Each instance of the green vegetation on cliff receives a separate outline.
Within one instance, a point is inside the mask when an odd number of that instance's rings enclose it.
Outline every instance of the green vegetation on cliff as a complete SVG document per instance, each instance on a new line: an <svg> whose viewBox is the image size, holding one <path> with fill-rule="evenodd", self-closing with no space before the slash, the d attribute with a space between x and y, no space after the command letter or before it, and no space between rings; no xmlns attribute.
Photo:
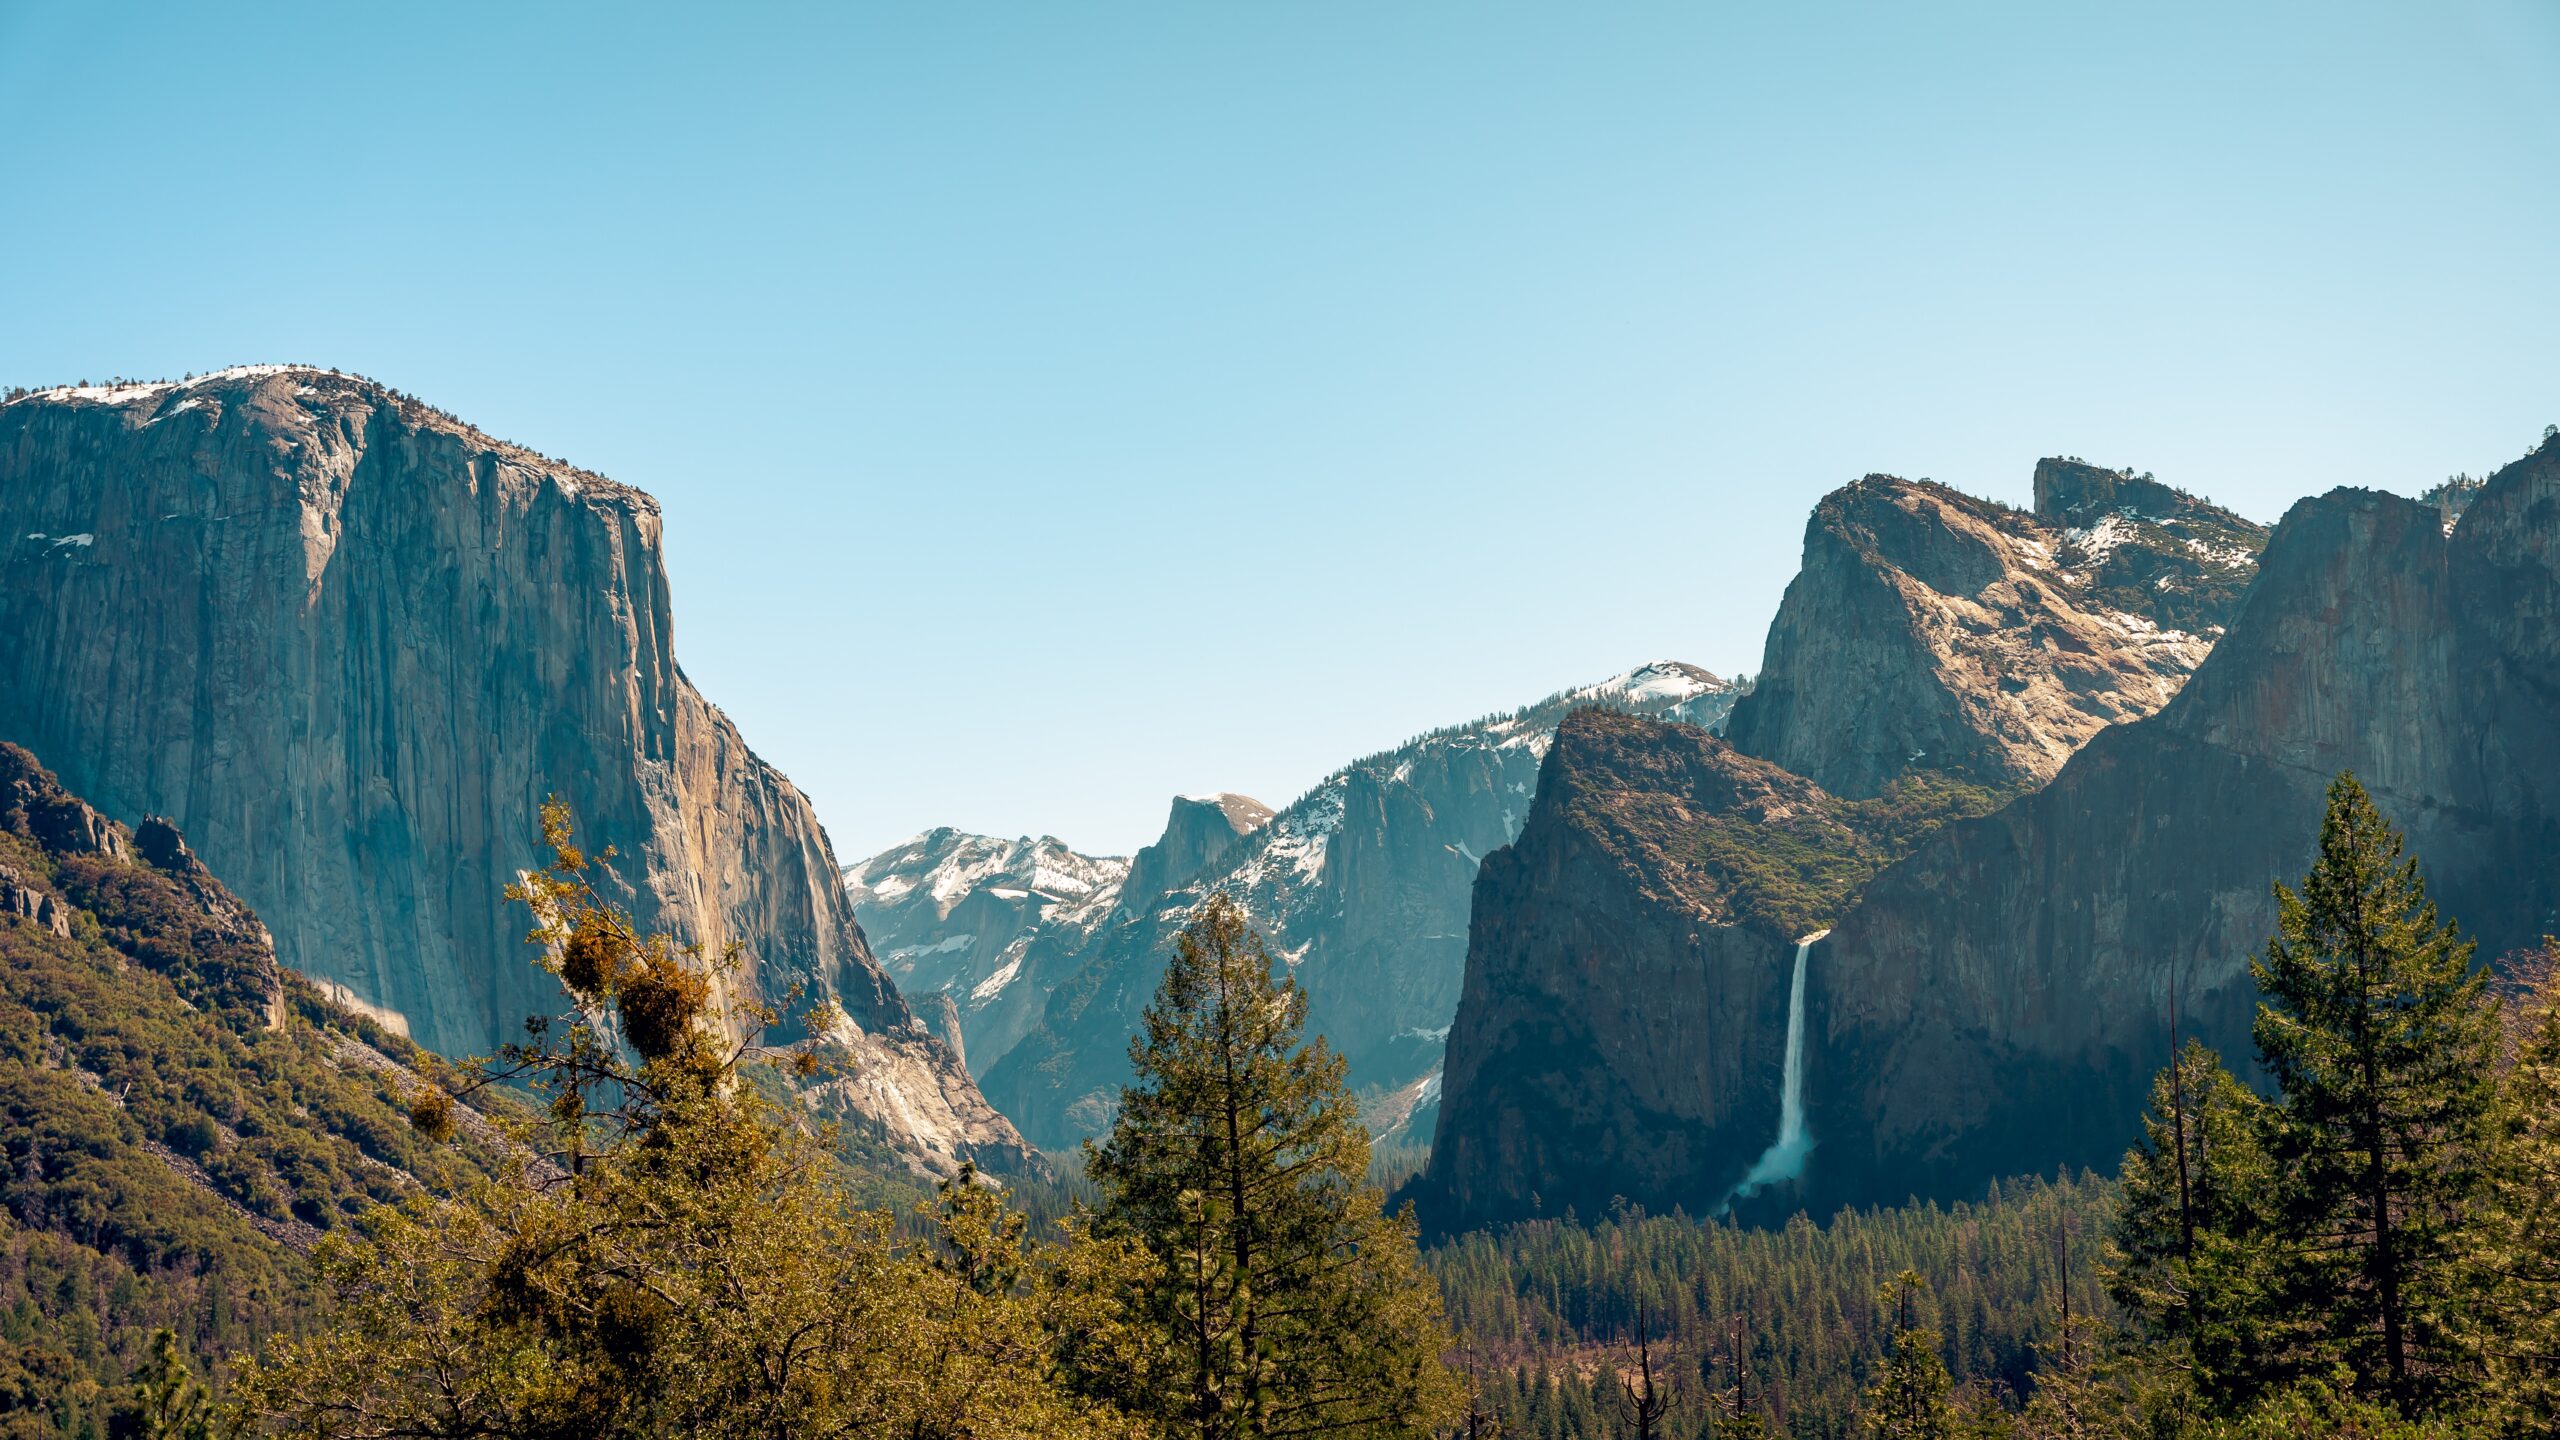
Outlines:
<svg viewBox="0 0 2560 1440"><path fill-rule="evenodd" d="M431 1145L408 1122L423 1057L397 1038L330 1007L300 978L278 972L255 926L176 848L156 866L127 835L69 797L25 750L0 744L0 892L66 907L59 929L14 909L0 918L0 1436L101 1434L137 1402L126 1378L149 1366L153 1332L166 1329L195 1361L250 1353L314 1323L305 1250L374 1207L422 1188L451 1188L496 1166L497 1149L471 1134Z"/></svg>
<svg viewBox="0 0 2560 1440"><path fill-rule="evenodd" d="M1567 717L1540 791L1554 790L1565 819L1648 880L1674 890L1703 916L1792 938L1834 921L1874 876L1945 824L1994 812L2018 792L1933 769L1896 776L1872 799L1843 799L1767 761L1747 756L1705 731L1607 711L1584 710Z"/></svg>
<svg viewBox="0 0 2560 1440"><path fill-rule="evenodd" d="M1896 778L1874 799L1833 800L1820 810L1767 821L1725 812L1698 816L1686 835L1668 838L1668 844L1685 846L1695 863L1720 879L1738 918L1783 935L1802 935L1834 922L1870 879L1944 824L1992 813L2017 793L1941 772L1921 771Z"/></svg>

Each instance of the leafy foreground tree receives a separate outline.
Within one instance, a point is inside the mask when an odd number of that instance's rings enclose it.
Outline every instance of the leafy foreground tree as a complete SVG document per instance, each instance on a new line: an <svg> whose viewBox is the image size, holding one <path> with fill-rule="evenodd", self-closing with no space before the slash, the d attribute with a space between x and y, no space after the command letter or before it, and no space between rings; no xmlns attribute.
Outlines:
<svg viewBox="0 0 2560 1440"><path fill-rule="evenodd" d="M2414 860L2351 773L2332 782L2316 863L2298 893L2278 885L2279 933L2252 971L2264 996L2253 1036L2278 1093L2264 1130L2275 1173L2271 1299L2294 1324L2281 1359L2283 1369L2314 1376L2343 1367L2365 1395L2414 1416L2450 1399L2472 1369L2462 1351L2462 1308L2471 1280L2464 1258L2464 1224L2484 1192L2496 1095L2497 1006L2452 923L2439 923Z"/></svg>
<svg viewBox="0 0 2560 1440"><path fill-rule="evenodd" d="M1410 1213L1385 1214L1381 1192L1366 1184L1369 1142L1344 1083L1344 1064L1320 1039L1301 1044L1307 998L1291 977L1274 978L1271 956L1232 898L1214 894L1184 931L1131 1052L1137 1077L1104 1144L1087 1147L1087 1173L1102 1191L1093 1231L1137 1245L1154 1263L1132 1281L1125 1302L1166 1345L1099 1389L1184 1440L1255 1440L1291 1436L1421 1437L1459 1419L1464 1404L1441 1356L1449 1348L1436 1289L1419 1265Z"/></svg>
<svg viewBox="0 0 2560 1440"><path fill-rule="evenodd" d="M639 928L598 896L557 804L542 813L552 864L509 891L536 915L534 937L581 1008L563 1022L530 1022L528 1037L462 1088L519 1079L549 1103L504 1177L449 1202L421 1197L378 1213L363 1240L327 1242L317 1259L338 1306L329 1331L243 1373L232 1404L239 1422L281 1435L316 1437L903 1437L907 1440L1003 1440L1144 1433L1061 1385L1045 1307L1069 1292L1043 1275L1026 1285L1020 1228L996 1221L972 1176L943 1188L939 1247L927 1254L897 1244L888 1215L852 1205L820 1139L788 1120L749 1083L749 1067L772 1061L809 1074L822 1064L817 1042L779 1052L729 1038L774 1023L770 1009L721 1010L736 953L709 957ZM423 1131L449 1130L455 1116L448 1095L421 1095L413 1117Z"/></svg>

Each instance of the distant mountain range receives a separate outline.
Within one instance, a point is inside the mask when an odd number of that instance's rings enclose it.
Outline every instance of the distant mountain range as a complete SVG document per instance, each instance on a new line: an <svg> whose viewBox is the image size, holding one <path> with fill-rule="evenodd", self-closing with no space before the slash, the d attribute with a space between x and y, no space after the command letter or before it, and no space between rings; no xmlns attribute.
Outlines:
<svg viewBox="0 0 2560 1440"><path fill-rule="evenodd" d="M1176 797L1162 838L1130 860L1082 855L1050 837L1003 840L938 828L849 868L848 890L888 969L928 1012L946 1007L973 1072L1037 1144L1065 1146L1106 1126L1126 1071L1126 1041L1159 976L1173 931L1211 890L1236 895L1310 992L1311 1026L1344 1054L1380 1133L1427 1137L1442 1052L1464 963L1468 896L1480 858L1517 834L1556 724L1574 708L1595 705L1707 726L1720 725L1743 688L1693 666L1662 661L1504 713L1433 732L1341 768L1279 813L1243 796Z"/></svg>
<svg viewBox="0 0 2560 1440"><path fill-rule="evenodd" d="M187 932L202 967L151 941L177 990L126 996L190 1047L297 1012L391 1060L385 1085L410 1085L409 1044L467 1057L565 1002L500 892L536 858L535 810L551 794L571 804L612 897L688 942L743 952L734 999L822 1001L847 1069L802 1097L914 1172L1042 1171L1038 1153L1103 1131L1128 1076L1127 1045L1178 929L1210 893L1233 895L1310 994L1311 1028L1341 1053L1376 1134L1432 1146L1412 1195L1439 1229L1635 1203L1751 1215L1974 1192L1995 1176L2114 1160L2163 1045L2173 987L2194 1032L2247 1059L2245 959L2272 925L2268 884L2306 864L2324 783L2351 767L2409 836L2445 903L2496 954L2560 926L2560 436L2492 477L2407 498L2343 489L2297 503L2275 532L2135 471L2046 459L2024 510L1926 482L1871 475L1824 497L1749 683L1664 661L1353 760L1277 811L1233 793L1173 798L1159 840L1127 859L940 828L841 868L813 809L677 666L656 504L635 490L503 441L371 380L272 364L177 381L53 388L0 402L0 743L19 810L0 813L0 920L75 989L124 903L149 891L129 938ZM274 1243L245 1161L232 1192L185 1203ZM143 1144L134 1194L206 1188ZM122 899L94 888L99 865L138 877ZM45 1082L48 1103L95 1111L86 1093ZM178 1019L212 975L214 1019Z"/></svg>

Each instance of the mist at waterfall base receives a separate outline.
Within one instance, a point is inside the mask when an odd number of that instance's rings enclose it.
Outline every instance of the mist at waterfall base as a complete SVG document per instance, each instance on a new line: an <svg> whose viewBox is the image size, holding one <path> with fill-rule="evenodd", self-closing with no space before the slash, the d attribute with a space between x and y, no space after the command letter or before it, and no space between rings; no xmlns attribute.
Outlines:
<svg viewBox="0 0 2560 1440"><path fill-rule="evenodd" d="M1797 943L1791 980L1784 1052L1780 1122L1776 1137L1715 1211L1725 1215L1737 1201L1750 1199L1767 1187L1801 1179L1813 1144L1805 1123L1803 1040L1807 959L1811 947L1830 933L1826 928L1801 938Z"/></svg>

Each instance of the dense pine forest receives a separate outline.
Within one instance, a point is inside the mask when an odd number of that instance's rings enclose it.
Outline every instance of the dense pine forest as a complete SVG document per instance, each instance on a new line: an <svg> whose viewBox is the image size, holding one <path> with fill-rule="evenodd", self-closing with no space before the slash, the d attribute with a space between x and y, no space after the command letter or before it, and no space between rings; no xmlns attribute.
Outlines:
<svg viewBox="0 0 2560 1440"><path fill-rule="evenodd" d="M2012 1180L1972 1203L1849 1212L1769 1229L1626 1209L1459 1235L1425 1250L1384 1192L1414 1156L1372 1153L1336 1055L1304 1029L1306 999L1235 906L1214 899L1182 934L1133 1051L1137 1074L1113 1130L1061 1178L1001 1188L968 1171L931 1189L879 1172L877 1135L813 1122L786 1097L835 1063L822 1037L773 1048L753 1038L778 1012L722 1008L732 954L704 954L642 930L596 894L562 809L543 818L553 863L515 889L576 1007L477 1067L442 1067L285 977L279 992L184 903L185 861L48 851L19 815L0 860L77 905L1 921L0 1091L10 1108L0 1435L1174 1437L2097 1437L2551 1435L2560 1389L2560 1000L2551 955L2503 957L2497 980L2427 899L2418 864L2351 776L2338 779L2311 874L2279 891L2281 926L2253 967L2262 996L2249 1075L2192 1042L2164 1064L2123 1173Z"/></svg>
<svg viewBox="0 0 2560 1440"><path fill-rule="evenodd" d="M1842 1213L1818 1225L1802 1215L1777 1231L1629 1212L1591 1224L1555 1219L1453 1238L1427 1253L1458 1342L1457 1363L1473 1375L1504 1434L1550 1440L1619 1435L1624 1404L1617 1376L1643 1342L1654 1350L1667 1410L1665 1435L1698 1436L1720 1410L1764 1413L1788 1435L1848 1436L1892 1323L1878 1301L1884 1287L1907 1270L1926 1278L1950 1373L1987 1395L2021 1395L2065 1317L2059 1276L2068 1273L2070 1314L2091 1315L2105 1304L2099 1272L2115 1189L2092 1176L2001 1185L1980 1204Z"/></svg>

